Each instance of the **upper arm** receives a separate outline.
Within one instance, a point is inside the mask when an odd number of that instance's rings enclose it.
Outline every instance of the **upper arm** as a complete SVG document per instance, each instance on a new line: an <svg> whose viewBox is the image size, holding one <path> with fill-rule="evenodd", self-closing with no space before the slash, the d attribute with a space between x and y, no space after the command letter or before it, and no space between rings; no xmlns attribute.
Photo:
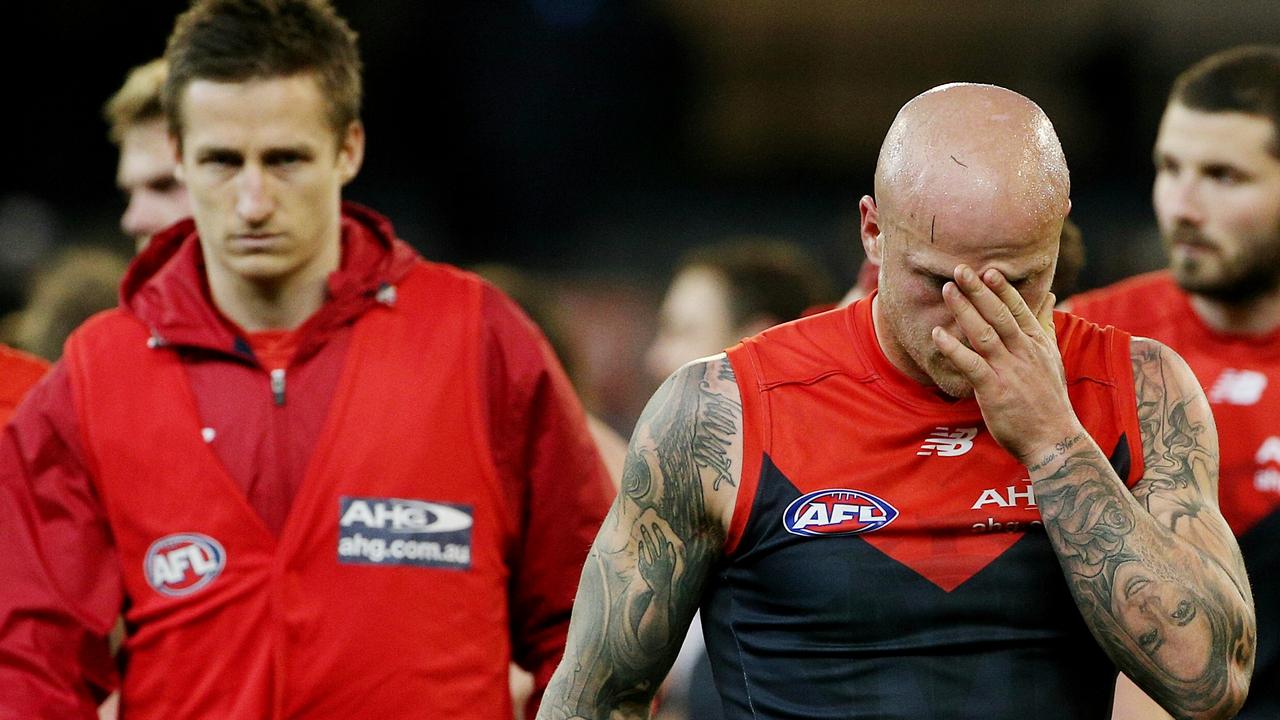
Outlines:
<svg viewBox="0 0 1280 720"><path fill-rule="evenodd" d="M731 367L724 355L687 365L664 382L645 408L629 445L620 492L596 538L583 572L564 661L543 705L549 717L608 716L615 708L637 713L646 708L677 653L710 574L724 547L728 508L732 508L741 467L741 404Z"/></svg>
<svg viewBox="0 0 1280 720"><path fill-rule="evenodd" d="M1218 505L1219 452L1217 431L1209 404L1195 376L1182 358L1163 344L1150 339L1135 337L1131 341L1131 353L1145 468L1143 476L1133 487L1134 497L1161 525L1207 554L1227 571L1243 596L1250 599L1249 589L1238 547Z"/></svg>
<svg viewBox="0 0 1280 720"><path fill-rule="evenodd" d="M510 585L511 629L514 660L535 675L539 689L546 684L563 649L576 579L587 550L609 506L613 490L587 428L578 399L547 344L510 300L486 285L483 303L486 331L483 350L482 392L487 406L489 440L500 479L509 496L522 498L509 521L514 529L507 552L512 569Z"/></svg>

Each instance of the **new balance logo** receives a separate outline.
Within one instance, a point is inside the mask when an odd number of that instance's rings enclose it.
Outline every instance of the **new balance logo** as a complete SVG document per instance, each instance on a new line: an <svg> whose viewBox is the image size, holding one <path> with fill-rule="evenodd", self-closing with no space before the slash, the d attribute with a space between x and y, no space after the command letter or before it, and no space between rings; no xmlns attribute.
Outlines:
<svg viewBox="0 0 1280 720"><path fill-rule="evenodd" d="M1270 462L1280 464L1280 436L1273 436L1266 439L1259 448L1255 456L1256 463L1260 465Z"/></svg>
<svg viewBox="0 0 1280 720"><path fill-rule="evenodd" d="M922 456L936 455L946 457L962 456L973 448L973 441L977 434L979 428L955 428L937 427L924 442L916 454Z"/></svg>
<svg viewBox="0 0 1280 720"><path fill-rule="evenodd" d="M1226 369L1217 379L1208 394L1208 398L1211 403L1217 403L1239 405L1253 405L1259 401L1268 383L1267 376L1256 371L1244 370Z"/></svg>

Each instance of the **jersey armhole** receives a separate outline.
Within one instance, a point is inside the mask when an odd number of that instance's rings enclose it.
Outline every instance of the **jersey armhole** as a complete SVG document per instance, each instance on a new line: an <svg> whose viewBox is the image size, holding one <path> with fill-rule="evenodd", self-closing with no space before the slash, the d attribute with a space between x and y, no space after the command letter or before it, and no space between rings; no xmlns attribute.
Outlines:
<svg viewBox="0 0 1280 720"><path fill-rule="evenodd" d="M1108 354L1111 367L1110 375L1117 383L1115 410L1117 414L1117 424L1128 444L1130 457L1130 469L1128 477L1121 479L1131 489L1143 476L1145 472L1143 440L1137 412L1137 400L1131 353L1131 344L1132 336L1110 325L1106 330L1111 350Z"/></svg>
<svg viewBox="0 0 1280 720"><path fill-rule="evenodd" d="M764 453L768 450L768 428L767 405L764 394L761 390L759 362L752 343L745 342L728 351L727 358L732 365L739 390L742 409L742 427L743 449L741 473L732 515L724 547L724 555L728 557L733 555L737 550L750 516L758 488Z"/></svg>

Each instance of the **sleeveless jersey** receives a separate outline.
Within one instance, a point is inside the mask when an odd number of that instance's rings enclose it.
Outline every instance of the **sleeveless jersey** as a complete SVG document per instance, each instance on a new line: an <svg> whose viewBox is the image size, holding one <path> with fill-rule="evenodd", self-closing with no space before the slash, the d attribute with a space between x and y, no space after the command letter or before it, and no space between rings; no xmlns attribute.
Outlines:
<svg viewBox="0 0 1280 720"><path fill-rule="evenodd" d="M1185 359L1203 387L1215 418L1220 444L1219 502L1222 512L1238 539L1253 588L1258 622L1258 644L1251 692L1238 718L1280 718L1280 328L1265 335L1251 336L1220 333L1205 325L1168 271L1157 271L1126 280L1112 286L1071 297L1071 312L1103 325L1113 325L1135 335L1152 338L1168 345Z"/></svg>
<svg viewBox="0 0 1280 720"><path fill-rule="evenodd" d="M729 350L743 402L744 466L724 561L703 601L704 632L728 718L848 719L859 718L1076 720L1109 717L1116 670L1089 633L1067 589L1063 574L1042 527L1028 473L986 431L976 401L945 398L903 376L882 354L872 326L872 296L852 306L773 328ZM1079 418L1128 485L1141 476L1141 455L1127 335L1059 313L1055 320L1072 402Z"/></svg>
<svg viewBox="0 0 1280 720"><path fill-rule="evenodd" d="M504 720L513 715L506 682L510 652L506 597L514 529L491 461L476 390L481 287L475 280L443 267L420 262L397 287L395 303L373 307L356 322L345 366L302 486L279 538L270 533L205 442L182 360L175 350L147 347L149 331L133 316L118 310L98 316L71 338L66 356L89 464L119 550L127 598L122 707L129 718L291 718L426 717Z"/></svg>

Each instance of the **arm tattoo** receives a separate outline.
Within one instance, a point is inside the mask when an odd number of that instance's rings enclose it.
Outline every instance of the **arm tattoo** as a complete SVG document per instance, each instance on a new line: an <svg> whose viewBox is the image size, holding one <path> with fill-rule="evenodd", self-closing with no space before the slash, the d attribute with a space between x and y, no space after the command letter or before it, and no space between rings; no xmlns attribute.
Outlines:
<svg viewBox="0 0 1280 720"><path fill-rule="evenodd" d="M1176 717L1226 717L1243 701L1253 660L1254 634L1252 603L1237 547L1216 507L1217 441L1206 400L1184 364L1178 374L1169 353L1156 343L1134 338L1132 356L1146 471L1130 495L1100 450L1082 434L1064 440L1040 462L1030 467L1045 528L1062 566L1075 601L1092 632L1119 667Z"/></svg>
<svg viewBox="0 0 1280 720"><path fill-rule="evenodd" d="M621 490L588 556L575 604L565 657L546 691L539 718L646 718L657 687L676 656L710 568L718 558L725 538L720 520L708 507L706 494L737 488L738 459L734 452L741 432L741 407L732 369L727 359L720 358L678 370L654 395L636 426L624 467Z"/></svg>

